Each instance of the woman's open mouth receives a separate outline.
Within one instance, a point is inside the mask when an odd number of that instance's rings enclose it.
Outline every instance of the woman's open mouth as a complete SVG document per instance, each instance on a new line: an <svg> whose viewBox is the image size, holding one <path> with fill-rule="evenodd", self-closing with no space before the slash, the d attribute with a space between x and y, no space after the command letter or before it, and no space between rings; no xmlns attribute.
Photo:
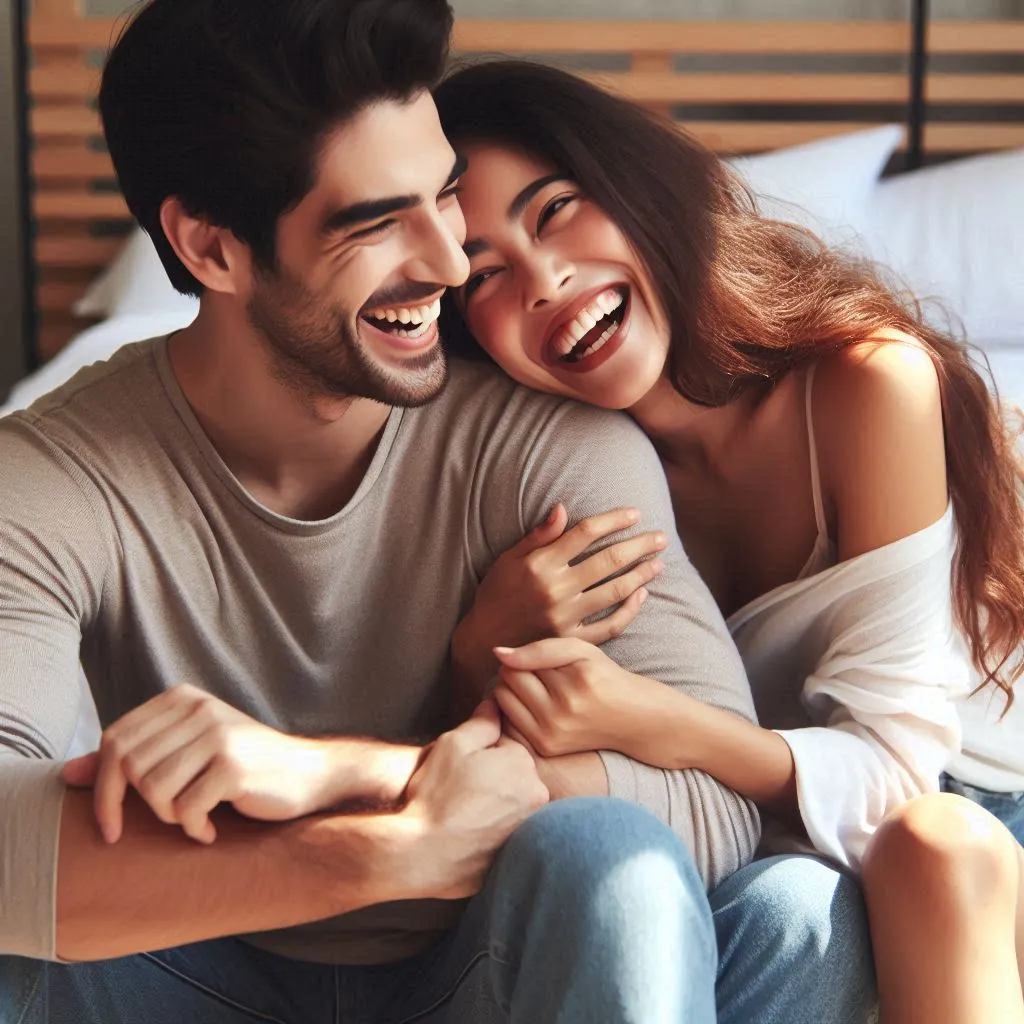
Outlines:
<svg viewBox="0 0 1024 1024"><path fill-rule="evenodd" d="M558 362L571 366L591 358L616 338L625 320L629 305L629 288L624 285L617 285L606 289L595 296L580 310L572 320L558 328L549 343Z"/></svg>

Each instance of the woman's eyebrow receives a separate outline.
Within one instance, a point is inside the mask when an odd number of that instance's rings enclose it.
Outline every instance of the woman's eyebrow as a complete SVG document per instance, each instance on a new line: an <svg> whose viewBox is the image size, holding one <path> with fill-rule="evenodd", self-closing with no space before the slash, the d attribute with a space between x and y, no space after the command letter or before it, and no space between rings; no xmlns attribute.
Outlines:
<svg viewBox="0 0 1024 1024"><path fill-rule="evenodd" d="M509 221L514 221L519 217L536 194L548 185L559 181L566 180L566 176L562 173L555 173L540 178L528 185L517 195L508 208L506 216Z"/></svg>
<svg viewBox="0 0 1024 1024"><path fill-rule="evenodd" d="M514 221L520 216L536 194L549 185L558 181L569 180L564 173L553 173L535 180L518 193L509 206L506 215L508 221ZM481 237L467 241L463 247L465 253L468 258L472 258L491 248L491 243L485 238Z"/></svg>

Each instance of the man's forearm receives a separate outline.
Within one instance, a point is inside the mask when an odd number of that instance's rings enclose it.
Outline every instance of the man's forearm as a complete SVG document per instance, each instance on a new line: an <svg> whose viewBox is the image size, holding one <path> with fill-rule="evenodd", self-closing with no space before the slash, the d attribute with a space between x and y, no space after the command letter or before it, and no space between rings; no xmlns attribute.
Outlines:
<svg viewBox="0 0 1024 1024"><path fill-rule="evenodd" d="M217 812L218 841L209 847L187 839L180 830L160 823L135 796L126 801L124 836L114 845L104 843L95 824L91 792L69 791L65 797L59 846L56 916L56 953L65 961L105 959L228 935L285 927L334 915L398 897L392 853L398 859L394 815L313 817L276 826L249 821L231 812Z"/></svg>

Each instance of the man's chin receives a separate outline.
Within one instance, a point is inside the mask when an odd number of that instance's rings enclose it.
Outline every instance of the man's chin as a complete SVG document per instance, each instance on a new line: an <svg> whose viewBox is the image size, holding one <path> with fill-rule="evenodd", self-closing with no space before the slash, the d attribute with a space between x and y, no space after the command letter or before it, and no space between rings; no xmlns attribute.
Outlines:
<svg viewBox="0 0 1024 1024"><path fill-rule="evenodd" d="M362 348L362 368L360 386L353 388L353 381L348 366L344 377L330 382L329 391L336 396L357 394L362 397L389 405L412 408L427 404L439 395L448 382L448 365L443 346L435 344L425 351L402 357L368 346Z"/></svg>

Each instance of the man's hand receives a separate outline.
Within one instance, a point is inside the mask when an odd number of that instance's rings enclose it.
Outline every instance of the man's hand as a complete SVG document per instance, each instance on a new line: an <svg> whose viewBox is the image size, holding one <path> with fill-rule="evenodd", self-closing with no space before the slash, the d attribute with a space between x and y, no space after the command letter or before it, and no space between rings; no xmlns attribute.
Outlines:
<svg viewBox="0 0 1024 1024"><path fill-rule="evenodd" d="M328 808L350 795L365 797L372 794L346 792L345 764L339 764L338 743L357 744L361 741L337 741L288 736L260 723L208 693L188 684L173 688L128 713L104 732L99 751L67 763L63 777L72 786L93 786L96 818L105 841L112 844L120 838L123 826L123 805L128 785L133 786L162 822L180 825L189 836L202 843L212 843L217 835L209 813L221 802L231 803L240 814L267 821L285 821ZM371 795L397 800L421 755L417 748L380 745L367 740L367 757L379 761L379 791ZM346 760L351 764L353 753L349 750Z"/></svg>
<svg viewBox="0 0 1024 1024"><path fill-rule="evenodd" d="M461 898L477 892L497 850L529 815L548 802L549 794L539 777L532 757L519 743L501 735L500 715L494 703L486 700L466 722L441 736L430 748L407 788L407 803L400 816L413 828L416 839L411 863L405 866L417 894L441 898Z"/></svg>

